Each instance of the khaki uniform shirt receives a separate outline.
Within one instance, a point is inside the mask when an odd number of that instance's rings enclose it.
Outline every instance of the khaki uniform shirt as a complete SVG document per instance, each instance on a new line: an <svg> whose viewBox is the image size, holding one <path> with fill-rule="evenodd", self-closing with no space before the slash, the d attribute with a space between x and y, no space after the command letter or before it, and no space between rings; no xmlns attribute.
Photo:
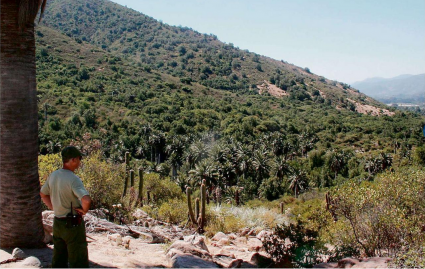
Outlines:
<svg viewBox="0 0 425 269"><path fill-rule="evenodd" d="M50 175L41 189L42 193L50 196L54 211L55 217L64 217L71 212L71 201L73 207L81 207L81 198L86 195L89 195L82 182L80 178L71 171L66 169L60 169L55 171Z"/></svg>

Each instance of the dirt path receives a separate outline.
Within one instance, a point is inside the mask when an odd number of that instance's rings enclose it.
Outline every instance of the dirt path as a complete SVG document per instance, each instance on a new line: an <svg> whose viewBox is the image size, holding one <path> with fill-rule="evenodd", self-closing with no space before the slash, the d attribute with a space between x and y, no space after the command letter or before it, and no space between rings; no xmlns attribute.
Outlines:
<svg viewBox="0 0 425 269"><path fill-rule="evenodd" d="M165 255L167 244L149 244L142 239L133 239L131 240L129 249L126 249L122 246L113 246L110 241L108 241L106 234L87 234L95 240L88 239L88 247L89 251L90 267L99 268L135 268L168 267L168 262ZM28 256L34 256L38 258L42 264L42 267L51 267L51 260L53 252L53 246L49 244L49 247L42 249L22 249ZM13 249L0 249L0 262L11 258ZM22 262L17 262L0 265L1 268L22 268Z"/></svg>

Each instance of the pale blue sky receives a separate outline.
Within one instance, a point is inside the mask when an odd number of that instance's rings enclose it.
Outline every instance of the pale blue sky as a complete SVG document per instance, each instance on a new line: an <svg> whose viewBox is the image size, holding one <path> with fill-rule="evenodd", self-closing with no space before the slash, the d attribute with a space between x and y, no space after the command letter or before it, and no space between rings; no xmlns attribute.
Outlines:
<svg viewBox="0 0 425 269"><path fill-rule="evenodd" d="M279 60L284 60L301 67L309 67L313 73L343 82L350 83L372 77L392 77L404 74L416 74L425 73L425 0L209 0L112 0L168 24L186 26L202 33L215 34L222 41Z"/></svg>

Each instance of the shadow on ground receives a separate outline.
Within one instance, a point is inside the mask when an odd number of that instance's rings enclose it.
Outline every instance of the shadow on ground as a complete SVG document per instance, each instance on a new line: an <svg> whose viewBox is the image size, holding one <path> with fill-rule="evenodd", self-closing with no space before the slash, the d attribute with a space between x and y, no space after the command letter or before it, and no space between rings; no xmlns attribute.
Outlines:
<svg viewBox="0 0 425 269"><path fill-rule="evenodd" d="M21 248L24 253L28 256L32 256L36 257L40 260L42 268L51 268L51 262L53 254L53 245L49 245L43 248L33 249ZM0 248L1 255L0 256L0 262L10 259L14 249L12 248ZM89 264L90 268L117 268L107 264L100 264L89 260ZM11 268L16 267L20 267L19 262L15 262L16 266L11 263L2 264L1 268L2 267Z"/></svg>

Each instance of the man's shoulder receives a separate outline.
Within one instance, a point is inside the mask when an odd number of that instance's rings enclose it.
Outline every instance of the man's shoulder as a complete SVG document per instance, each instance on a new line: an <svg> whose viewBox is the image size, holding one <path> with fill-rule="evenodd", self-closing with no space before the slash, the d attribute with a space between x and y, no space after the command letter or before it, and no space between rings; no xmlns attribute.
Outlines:
<svg viewBox="0 0 425 269"><path fill-rule="evenodd" d="M68 180L81 180L78 176L71 171L69 170L63 169L59 169L51 173L50 177L61 178L59 179Z"/></svg>

